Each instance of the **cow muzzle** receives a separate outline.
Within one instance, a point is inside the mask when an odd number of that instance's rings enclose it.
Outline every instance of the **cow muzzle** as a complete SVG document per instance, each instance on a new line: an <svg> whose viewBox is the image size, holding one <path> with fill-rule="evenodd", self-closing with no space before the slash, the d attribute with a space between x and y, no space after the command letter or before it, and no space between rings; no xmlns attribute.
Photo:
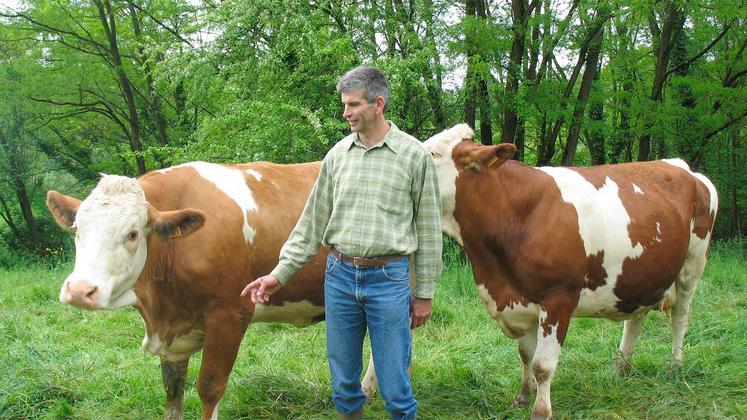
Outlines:
<svg viewBox="0 0 747 420"><path fill-rule="evenodd" d="M99 295L99 287L84 280L79 280L77 281L67 281L63 287L60 297L60 301L63 303L86 309L94 309L98 307L97 302Z"/></svg>

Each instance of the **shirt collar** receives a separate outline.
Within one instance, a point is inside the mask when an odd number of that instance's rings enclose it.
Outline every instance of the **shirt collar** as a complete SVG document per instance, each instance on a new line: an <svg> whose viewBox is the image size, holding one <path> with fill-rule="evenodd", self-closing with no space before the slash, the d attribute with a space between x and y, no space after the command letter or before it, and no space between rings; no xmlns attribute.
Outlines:
<svg viewBox="0 0 747 420"><path fill-rule="evenodd" d="M391 127L383 139L378 143L369 148L371 149L387 145L394 153L398 153L400 148L401 140L400 130L398 128L392 121L386 121ZM353 133L342 140L344 148L344 150L348 150L355 144L361 147L366 148L364 144L359 141L358 133Z"/></svg>

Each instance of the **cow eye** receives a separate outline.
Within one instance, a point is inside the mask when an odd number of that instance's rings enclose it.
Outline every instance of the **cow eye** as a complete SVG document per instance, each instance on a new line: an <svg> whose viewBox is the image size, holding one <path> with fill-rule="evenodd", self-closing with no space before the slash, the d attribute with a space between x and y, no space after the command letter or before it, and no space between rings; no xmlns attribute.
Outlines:
<svg viewBox="0 0 747 420"><path fill-rule="evenodd" d="M129 241L131 242L136 240L138 236L138 232L136 231L130 231L127 235L127 241Z"/></svg>

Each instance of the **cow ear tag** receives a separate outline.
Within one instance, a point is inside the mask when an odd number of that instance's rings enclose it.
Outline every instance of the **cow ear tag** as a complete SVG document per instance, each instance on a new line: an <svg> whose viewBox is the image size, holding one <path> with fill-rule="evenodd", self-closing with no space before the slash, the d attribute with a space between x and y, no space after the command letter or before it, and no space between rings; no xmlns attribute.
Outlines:
<svg viewBox="0 0 747 420"><path fill-rule="evenodd" d="M503 143L492 146L482 146L476 153L476 160L483 164L488 168L497 167L504 163L507 160L511 159L516 149L515 145L508 143Z"/></svg>

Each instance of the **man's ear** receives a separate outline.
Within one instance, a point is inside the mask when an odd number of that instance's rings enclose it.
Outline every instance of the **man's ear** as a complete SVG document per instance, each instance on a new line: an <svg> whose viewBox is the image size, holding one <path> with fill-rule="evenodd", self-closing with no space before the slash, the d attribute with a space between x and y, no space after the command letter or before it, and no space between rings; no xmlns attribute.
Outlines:
<svg viewBox="0 0 747 420"><path fill-rule="evenodd" d="M497 168L508 160L512 158L517 147L513 144L507 143L500 143L502 144L487 146L483 146L471 153L472 162L466 167L479 170L484 167L493 168Z"/></svg>
<svg viewBox="0 0 747 420"><path fill-rule="evenodd" d="M171 211L159 211L148 203L148 224L155 233L164 241L186 236L200 229L203 225L205 221L205 216L203 212L195 209L187 209Z"/></svg>
<svg viewBox="0 0 747 420"><path fill-rule="evenodd" d="M375 106L378 112L383 113L386 105L385 100L383 96L377 96L375 100Z"/></svg>
<svg viewBox="0 0 747 420"><path fill-rule="evenodd" d="M47 198L46 203L49 210L58 224L64 229L69 231L74 230L73 225L76 215L81 203L81 201L72 197L64 195L51 189L47 194Z"/></svg>

